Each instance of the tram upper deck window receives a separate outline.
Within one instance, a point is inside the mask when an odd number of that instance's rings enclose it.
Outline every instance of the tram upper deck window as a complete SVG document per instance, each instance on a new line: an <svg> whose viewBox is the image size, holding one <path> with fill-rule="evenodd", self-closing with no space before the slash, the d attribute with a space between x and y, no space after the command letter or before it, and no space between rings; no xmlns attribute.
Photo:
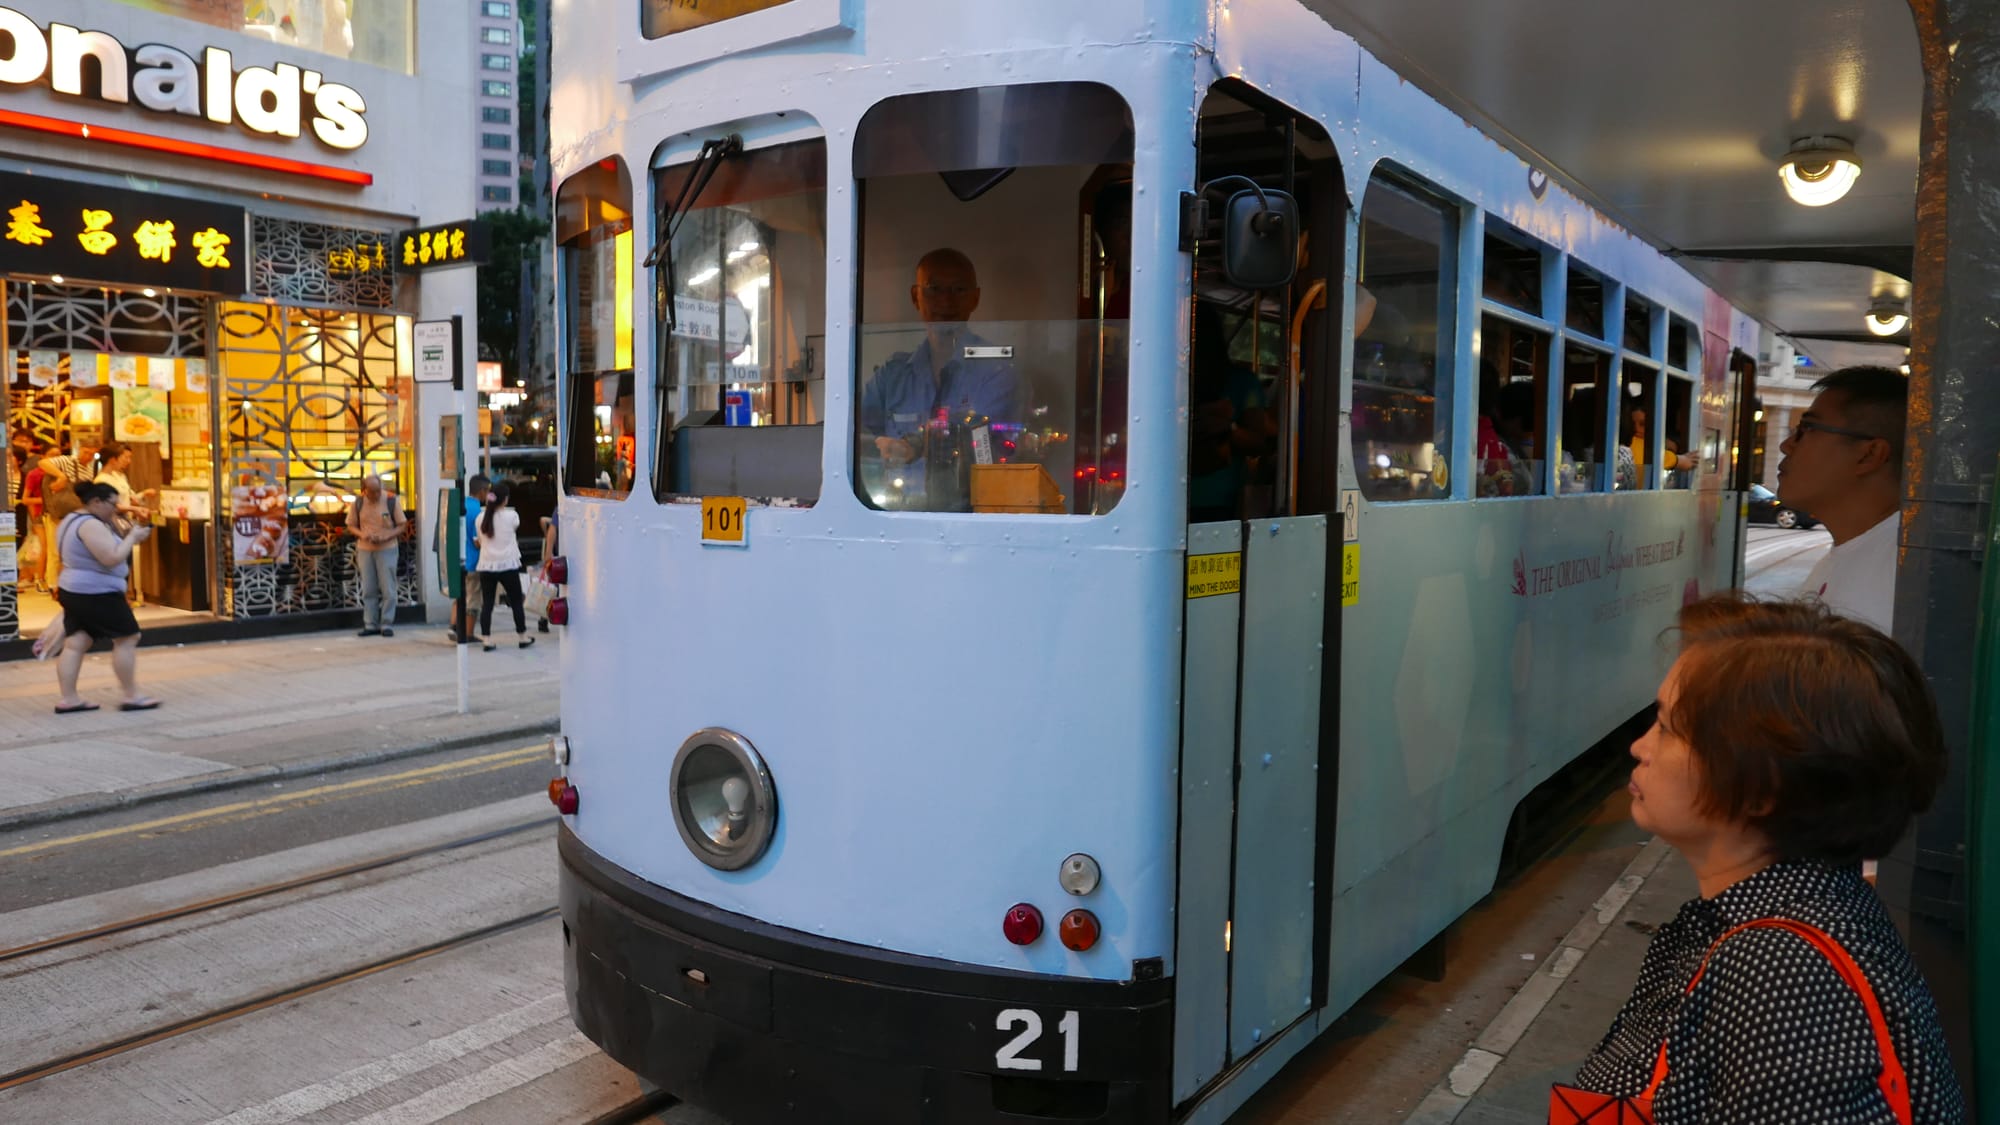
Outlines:
<svg viewBox="0 0 2000 1125"><path fill-rule="evenodd" d="M632 343L633 275L633 237L630 182L622 163L612 158L582 171L563 184L557 195L556 238L559 248L559 281L565 313L562 373L567 406L563 461L564 486L569 493L617 499L630 493L636 450Z"/></svg>
<svg viewBox="0 0 2000 1125"><path fill-rule="evenodd" d="M797 505L817 501L822 477L826 247L826 145L821 138L674 165L658 172L654 191L664 209L680 201L692 175L695 187L681 215L671 216L673 239L656 268L662 353L657 378L659 431L653 483L656 497L745 496Z"/></svg>
<svg viewBox="0 0 2000 1125"><path fill-rule="evenodd" d="M1609 340L1606 316L1606 295L1603 280L1572 265L1567 276L1565 322L1570 330L1583 333L1595 338Z"/></svg>
<svg viewBox="0 0 2000 1125"><path fill-rule="evenodd" d="M1700 469L1700 451L1690 444L1692 431L1691 421L1695 396L1694 380L1670 373L1666 383L1664 418L1664 457L1673 456L1673 464L1662 476L1662 486L1666 488L1692 488L1694 476Z"/></svg>
<svg viewBox="0 0 2000 1125"><path fill-rule="evenodd" d="M1679 459L1671 451L1663 456L1653 437L1660 372L1652 366L1627 360L1624 365L1624 394L1618 424L1619 440L1632 458L1636 479L1629 487L1648 488L1648 466L1657 464L1669 472ZM1618 488L1628 487L1620 482Z"/></svg>
<svg viewBox="0 0 2000 1125"><path fill-rule="evenodd" d="M1453 372L1452 364L1457 284L1457 208L1378 173L1369 185L1362 207L1352 408L1352 443L1361 490L1372 500L1442 499L1449 496Z"/></svg>
<svg viewBox="0 0 2000 1125"><path fill-rule="evenodd" d="M1613 441L1612 476L1608 483L1602 473L1604 437L1610 427L1609 412L1618 399L1609 382L1611 357L1594 349L1571 345L1564 355L1564 392L1560 427L1562 449L1556 478L1559 493L1575 493L1630 488L1636 485L1636 470L1629 448Z"/></svg>
<svg viewBox="0 0 2000 1125"><path fill-rule="evenodd" d="M1479 460L1476 496L1497 497L1533 495L1543 491L1542 459L1547 429L1546 398L1550 336L1489 313L1481 327L1481 375L1476 456Z"/></svg>
<svg viewBox="0 0 2000 1125"><path fill-rule="evenodd" d="M1125 489L1127 368L1133 137L1131 111L1115 92L1097 84L1051 83L909 95L886 100L869 110L856 132L855 161L860 193L862 252L856 349L854 486L863 502L877 509L997 513L1102 514L1115 506Z"/></svg>
<svg viewBox="0 0 2000 1125"><path fill-rule="evenodd" d="M1653 323L1655 307L1644 299L1628 293L1624 307L1622 346L1625 350L1648 356L1654 356Z"/></svg>
<svg viewBox="0 0 2000 1125"><path fill-rule="evenodd" d="M730 19L750 13L780 6L788 0L642 0L641 9L642 32L648 38L657 38Z"/></svg>
<svg viewBox="0 0 2000 1125"><path fill-rule="evenodd" d="M1483 294L1486 299L1538 316L1542 314L1542 277L1543 255L1525 236L1490 218L1486 224L1483 261Z"/></svg>

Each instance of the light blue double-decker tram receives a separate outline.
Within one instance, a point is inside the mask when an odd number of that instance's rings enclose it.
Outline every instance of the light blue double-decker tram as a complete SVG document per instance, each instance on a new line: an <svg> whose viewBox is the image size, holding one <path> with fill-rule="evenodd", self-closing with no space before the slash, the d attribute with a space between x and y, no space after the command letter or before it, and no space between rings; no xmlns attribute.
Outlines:
<svg viewBox="0 0 2000 1125"><path fill-rule="evenodd" d="M1672 262L1428 97L1293 0L1026 0L998 7L873 0L569 1L552 11L566 497L560 858L567 976L576 1024L621 1063L736 1122L1219 1121L1355 1000L1491 889L1511 819L1535 787L1648 705L1663 661L1659 638L1686 597L1732 583L1738 503L1726 484L1736 384L1730 357L1756 330Z"/></svg>

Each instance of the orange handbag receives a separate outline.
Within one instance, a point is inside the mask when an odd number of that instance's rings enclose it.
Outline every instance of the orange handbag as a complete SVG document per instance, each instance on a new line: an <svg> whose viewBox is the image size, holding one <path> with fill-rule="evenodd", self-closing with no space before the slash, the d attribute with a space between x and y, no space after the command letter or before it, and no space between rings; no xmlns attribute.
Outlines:
<svg viewBox="0 0 2000 1125"><path fill-rule="evenodd" d="M1875 1035L1882 1066L1877 1082L1899 1125L1912 1125L1912 1112L1905 1074L1895 1053L1878 1000L1858 965L1840 944L1820 929L1793 920L1772 918L1745 923L1724 933L1710 948L1686 990L1690 995L1700 980L1716 947L1739 931L1755 927L1786 929L1810 943L1831 962L1842 979L1861 998ZM1548 1118L1550 1125L1654 1125L1653 1100L1668 1071L1667 1045L1663 1039L1651 1080L1645 1090L1637 1096L1620 1097L1559 1085L1552 1085Z"/></svg>

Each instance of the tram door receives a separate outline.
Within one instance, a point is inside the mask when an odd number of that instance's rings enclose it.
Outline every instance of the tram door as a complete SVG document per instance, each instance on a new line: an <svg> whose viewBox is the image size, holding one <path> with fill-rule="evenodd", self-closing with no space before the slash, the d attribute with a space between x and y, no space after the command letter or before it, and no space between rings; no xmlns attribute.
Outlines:
<svg viewBox="0 0 2000 1125"><path fill-rule="evenodd" d="M1300 271L1289 287L1254 294L1233 288L1222 277L1210 230L1198 243L1190 367L1190 480L1185 611L1174 1098L1183 1102L1324 1003L1336 717L1329 668L1338 668L1337 613L1328 612L1329 515L1337 489L1338 390L1336 352L1344 197L1334 150L1314 125L1236 82L1211 90L1201 114L1201 180L1238 175L1295 195L1302 217Z"/></svg>

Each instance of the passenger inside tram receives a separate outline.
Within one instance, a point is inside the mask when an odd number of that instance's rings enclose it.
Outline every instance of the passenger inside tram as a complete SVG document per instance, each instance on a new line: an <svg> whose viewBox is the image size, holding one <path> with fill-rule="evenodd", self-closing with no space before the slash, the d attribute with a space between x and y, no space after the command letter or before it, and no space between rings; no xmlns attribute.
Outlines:
<svg viewBox="0 0 2000 1125"><path fill-rule="evenodd" d="M1243 518L1242 490L1259 478L1277 447L1278 428L1275 416L1267 407L1264 387L1253 369L1233 360L1224 316L1214 303L1196 302L1194 316L1194 335L1190 367L1190 447L1189 522L1200 523Z"/></svg>
<svg viewBox="0 0 2000 1125"><path fill-rule="evenodd" d="M993 344L971 330L968 324L981 299L976 270L968 256L954 248L939 248L924 255L917 265L909 298L926 330L915 350L895 353L872 374L863 389L857 416L861 442L873 447L890 470L903 470L906 490L921 480L930 510L969 510L969 485L958 465L983 444L986 457L975 453L969 460L992 464L996 445L1004 447L1027 418L1027 389L1011 358L1011 347Z"/></svg>

